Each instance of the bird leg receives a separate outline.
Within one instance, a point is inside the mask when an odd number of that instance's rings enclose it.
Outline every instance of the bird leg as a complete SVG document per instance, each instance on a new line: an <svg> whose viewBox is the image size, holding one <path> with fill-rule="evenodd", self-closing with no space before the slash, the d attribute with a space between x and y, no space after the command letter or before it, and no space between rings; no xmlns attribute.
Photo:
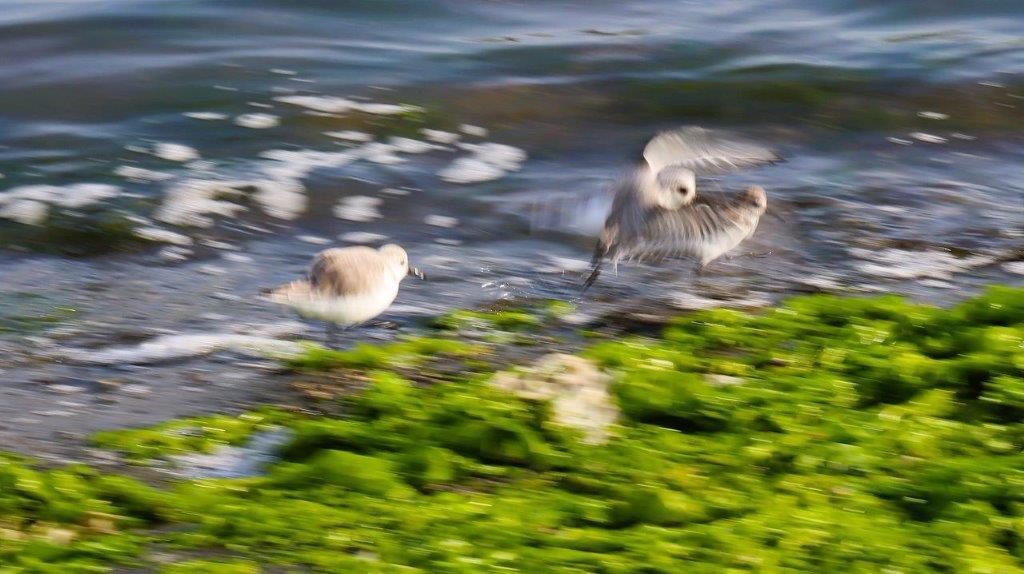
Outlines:
<svg viewBox="0 0 1024 574"><path fill-rule="evenodd" d="M338 330L337 325L329 321L325 323L325 343L328 349L335 350L338 348L337 341L337 332Z"/></svg>
<svg viewBox="0 0 1024 574"><path fill-rule="evenodd" d="M601 240L596 244L591 263L592 267L592 271L582 287L581 295L587 291L596 281L600 274L600 270L605 254L608 252Z"/></svg>
<svg viewBox="0 0 1024 574"><path fill-rule="evenodd" d="M583 286L581 291L581 295L587 291L596 281L599 277L600 273L601 262L599 261L593 268L591 273L585 282Z"/></svg>

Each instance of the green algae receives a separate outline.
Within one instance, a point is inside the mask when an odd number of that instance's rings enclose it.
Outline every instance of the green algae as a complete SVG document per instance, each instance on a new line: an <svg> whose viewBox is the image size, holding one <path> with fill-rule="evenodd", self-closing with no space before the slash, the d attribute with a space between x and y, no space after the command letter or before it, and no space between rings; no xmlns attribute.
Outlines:
<svg viewBox="0 0 1024 574"><path fill-rule="evenodd" d="M0 333L7 332L28 333L41 331L47 328L65 323L74 318L78 313L78 309L64 304L58 304L36 293L24 292L13 292L11 293L0 293Z"/></svg>
<svg viewBox="0 0 1024 574"><path fill-rule="evenodd" d="M584 445L578 433L551 423L550 405L503 393L481 372L433 384L410 380L408 368L455 349L422 340L377 348L301 363L306 367L362 370L370 385L344 398L345 417L282 417L274 422L290 427L293 438L280 449L281 460L263 477L180 481L166 492L80 468L41 471L13 458L0 468L0 502L5 525L0 572L50 572L59 564L98 566L103 553L82 544L107 545L114 562L145 551L142 539L190 552L230 553L231 558L193 561L166 567L167 572L257 571L374 572L855 572L1012 572L1024 569L1024 288L997 287L946 311L894 298L800 297L759 315L718 309L676 318L659 335L598 342L583 352L614 375L613 394L623 413L605 446ZM15 541L43 522L81 533L72 543ZM114 533L89 533L85 509L118 516ZM196 446L162 438L136 452L136 459ZM248 431L220 421L217 442L241 441ZM176 528L143 533L130 528L166 522ZM124 450L132 434L101 442ZM160 431L197 427L196 419Z"/></svg>
<svg viewBox="0 0 1024 574"><path fill-rule="evenodd" d="M118 252L138 251L153 243L136 234L134 225L125 214L92 209L83 214L53 213L40 225L30 225L0 222L0 248L24 250L42 253L52 253L76 257L89 257Z"/></svg>
<svg viewBox="0 0 1024 574"><path fill-rule="evenodd" d="M313 344L308 345L303 353L287 360L286 364L297 370L318 371L334 369L372 369L410 367L421 365L440 356L455 357L470 357L483 351L480 347L459 340L430 337L411 337L399 342L381 346L358 343L350 350L332 350Z"/></svg>
<svg viewBox="0 0 1024 574"><path fill-rule="evenodd" d="M125 429L99 432L92 436L93 443L97 446L119 452L131 460L142 461L196 452L207 453L222 445L242 445L254 432L266 430L283 423L291 418L290 414L276 409L265 408L238 416L216 415L175 420L152 427L139 429Z"/></svg>
<svg viewBox="0 0 1024 574"><path fill-rule="evenodd" d="M161 574L259 574L263 571L258 564L252 561L244 560L215 560L197 559L164 566L160 571Z"/></svg>

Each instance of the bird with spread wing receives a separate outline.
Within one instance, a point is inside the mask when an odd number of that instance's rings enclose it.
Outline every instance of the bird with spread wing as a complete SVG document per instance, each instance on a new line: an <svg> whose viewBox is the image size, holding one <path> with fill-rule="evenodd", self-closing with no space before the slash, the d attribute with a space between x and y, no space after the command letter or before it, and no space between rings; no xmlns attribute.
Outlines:
<svg viewBox="0 0 1024 574"><path fill-rule="evenodd" d="M648 260L674 256L693 257L701 268L734 248L754 232L767 207L767 195L761 186L749 186L743 193L730 197L696 194L696 176L715 175L749 167L772 164L782 160L777 154L759 145L712 132L704 128L692 126L660 133L649 142L643 151L644 163L616 186L613 202L594 252L591 273L584 285L584 291L598 279L603 261L608 258L615 266L622 260Z"/></svg>

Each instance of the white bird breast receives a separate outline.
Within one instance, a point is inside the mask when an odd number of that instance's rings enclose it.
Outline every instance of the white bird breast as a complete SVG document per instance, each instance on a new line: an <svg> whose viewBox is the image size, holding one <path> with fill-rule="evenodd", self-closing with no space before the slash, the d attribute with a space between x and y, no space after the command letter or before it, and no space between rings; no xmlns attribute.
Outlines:
<svg viewBox="0 0 1024 574"><path fill-rule="evenodd" d="M296 297L289 300L288 304L304 317L327 321L344 326L356 325L367 321L381 314L391 305L398 293L398 282L391 286L387 286L372 293L354 296L336 297L313 296L307 297Z"/></svg>

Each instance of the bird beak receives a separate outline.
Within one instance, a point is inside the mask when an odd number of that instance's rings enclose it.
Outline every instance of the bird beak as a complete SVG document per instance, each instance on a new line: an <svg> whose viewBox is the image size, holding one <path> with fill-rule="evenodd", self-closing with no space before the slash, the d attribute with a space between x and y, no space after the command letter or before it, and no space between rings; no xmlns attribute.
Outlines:
<svg viewBox="0 0 1024 574"><path fill-rule="evenodd" d="M422 280L425 280L425 275L422 271L418 269L413 267L409 267L408 271L408 275L412 275Z"/></svg>
<svg viewBox="0 0 1024 574"><path fill-rule="evenodd" d="M777 212L773 211L766 211L765 214L783 223L788 223L787 219Z"/></svg>

